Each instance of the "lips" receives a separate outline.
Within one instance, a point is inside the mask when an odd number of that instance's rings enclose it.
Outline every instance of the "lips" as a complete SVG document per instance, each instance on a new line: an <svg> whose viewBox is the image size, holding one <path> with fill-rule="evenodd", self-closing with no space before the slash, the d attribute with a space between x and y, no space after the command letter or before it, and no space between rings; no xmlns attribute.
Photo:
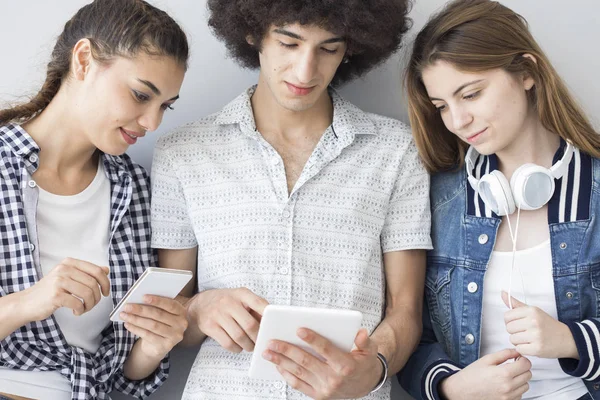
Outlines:
<svg viewBox="0 0 600 400"><path fill-rule="evenodd" d="M123 129L124 128L120 128L121 133L125 141L130 145L131 145L135 144L138 138L141 137L145 136L145 133L140 133Z"/></svg>
<svg viewBox="0 0 600 400"><path fill-rule="evenodd" d="M285 82L289 90L295 95L299 96L303 96L307 95L312 92L315 87L316 86L310 87L303 87L297 86L287 82Z"/></svg>
<svg viewBox="0 0 600 400"><path fill-rule="evenodd" d="M487 128L484 129L472 135L468 136L466 140L470 143L476 142L487 129Z"/></svg>

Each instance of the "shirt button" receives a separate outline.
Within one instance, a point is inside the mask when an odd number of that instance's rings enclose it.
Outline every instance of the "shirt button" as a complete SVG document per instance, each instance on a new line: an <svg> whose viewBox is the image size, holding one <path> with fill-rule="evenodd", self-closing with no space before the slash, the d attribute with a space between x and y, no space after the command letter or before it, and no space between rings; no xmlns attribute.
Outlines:
<svg viewBox="0 0 600 400"><path fill-rule="evenodd" d="M274 157L272 160L272 164L274 165L278 165L280 160L279 157Z"/></svg>
<svg viewBox="0 0 600 400"><path fill-rule="evenodd" d="M32 243L30 243L29 246L30 251L33 252L35 249L35 245Z"/></svg>
<svg viewBox="0 0 600 400"><path fill-rule="evenodd" d="M560 244L559 247L564 250L565 249L567 248L567 243L564 242Z"/></svg>
<svg viewBox="0 0 600 400"><path fill-rule="evenodd" d="M573 297L573 293L569 291L569 292L566 293L566 297L569 299L572 299Z"/></svg>
<svg viewBox="0 0 600 400"><path fill-rule="evenodd" d="M473 282L470 282L468 285L467 290L468 288L469 293L474 293L478 290L478 286L477 283Z"/></svg>
<svg viewBox="0 0 600 400"><path fill-rule="evenodd" d="M281 389L283 388L283 383L278 381L279 382L275 382L274 384L275 388L280 390Z"/></svg>
<svg viewBox="0 0 600 400"><path fill-rule="evenodd" d="M283 211L283 215L285 218L289 218L291 214L289 210L285 210Z"/></svg>
<svg viewBox="0 0 600 400"><path fill-rule="evenodd" d="M280 273L285 275L288 274L289 271L288 268L284 267L280 269Z"/></svg>
<svg viewBox="0 0 600 400"><path fill-rule="evenodd" d="M486 244L488 242L488 238L489 239L487 234L481 234L478 239L478 242L482 245Z"/></svg>
<svg viewBox="0 0 600 400"><path fill-rule="evenodd" d="M28 158L31 163L34 163L38 161L38 156L35 154L33 154L28 157L30 158Z"/></svg>
<svg viewBox="0 0 600 400"><path fill-rule="evenodd" d="M28 186L31 188L35 188L37 185L35 181L31 180L28 182Z"/></svg>
<svg viewBox="0 0 600 400"><path fill-rule="evenodd" d="M466 344L470 345L474 343L475 339L473 335L472 334L468 334L465 336L465 340Z"/></svg>

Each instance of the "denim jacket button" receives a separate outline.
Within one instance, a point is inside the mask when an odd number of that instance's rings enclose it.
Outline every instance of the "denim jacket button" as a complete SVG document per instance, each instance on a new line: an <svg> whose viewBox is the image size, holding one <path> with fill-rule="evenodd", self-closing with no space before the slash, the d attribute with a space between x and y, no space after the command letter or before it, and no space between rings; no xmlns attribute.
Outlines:
<svg viewBox="0 0 600 400"><path fill-rule="evenodd" d="M477 292L478 288L478 287L477 283L473 282L470 282L467 287L469 293L473 293Z"/></svg>
<svg viewBox="0 0 600 400"><path fill-rule="evenodd" d="M475 340L474 336L471 334L467 334L465 337L465 342L469 345L473 344Z"/></svg>
<svg viewBox="0 0 600 400"><path fill-rule="evenodd" d="M483 245L484 243L485 245L488 241L488 235L486 234L481 234L478 239L478 242Z"/></svg>
<svg viewBox="0 0 600 400"><path fill-rule="evenodd" d="M567 248L567 243L564 242L560 244L559 247L564 250L565 249Z"/></svg>
<svg viewBox="0 0 600 400"><path fill-rule="evenodd" d="M569 299L572 299L573 297L573 293L569 291L569 292L566 293L566 297Z"/></svg>
<svg viewBox="0 0 600 400"><path fill-rule="evenodd" d="M598 390L600 389L600 384L594 384L593 387L593 389L597 391Z"/></svg>

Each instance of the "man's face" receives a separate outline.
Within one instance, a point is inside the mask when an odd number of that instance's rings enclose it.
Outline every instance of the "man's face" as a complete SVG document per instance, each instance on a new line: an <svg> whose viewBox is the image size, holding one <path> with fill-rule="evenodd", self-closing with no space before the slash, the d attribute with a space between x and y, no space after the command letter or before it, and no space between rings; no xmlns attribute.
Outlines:
<svg viewBox="0 0 600 400"><path fill-rule="evenodd" d="M333 33L314 25L301 25L297 23L283 26L271 26L263 39L259 55L261 68L259 80L262 84L266 84L275 101L284 108L291 111L303 111L312 107L323 95L327 95L326 89L333 78L344 57L346 50L346 44L343 38Z"/></svg>

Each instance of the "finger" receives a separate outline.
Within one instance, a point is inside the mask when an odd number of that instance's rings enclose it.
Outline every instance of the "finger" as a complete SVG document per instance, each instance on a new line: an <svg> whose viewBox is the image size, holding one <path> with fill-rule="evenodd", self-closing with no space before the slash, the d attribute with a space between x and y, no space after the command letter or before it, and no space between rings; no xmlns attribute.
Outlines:
<svg viewBox="0 0 600 400"><path fill-rule="evenodd" d="M271 362L279 367L278 369L281 369L288 372L299 380L304 382L312 387L316 385L318 381L313 373L300 364L295 362L287 357L279 353L268 350L266 350L262 353L263 358Z"/></svg>
<svg viewBox="0 0 600 400"><path fill-rule="evenodd" d="M95 278L75 268L69 271L69 278L80 283L84 285L92 290L95 300L95 304L98 304L102 297L99 286Z"/></svg>
<svg viewBox="0 0 600 400"><path fill-rule="evenodd" d="M248 289L246 288L241 288L238 292L240 297L239 297L242 302L244 306L250 308L262 316L264 309L269 303L263 298L258 296Z"/></svg>
<svg viewBox="0 0 600 400"><path fill-rule="evenodd" d="M172 327L179 327L182 321L181 317L170 313L160 308L155 307L151 305L143 304L135 304L127 304L124 308L124 312L134 316L152 320Z"/></svg>
<svg viewBox="0 0 600 400"><path fill-rule="evenodd" d="M255 342L253 341L231 316L223 316L219 321L220 326L224 329L228 336L240 347L246 351L250 352L253 351Z"/></svg>
<svg viewBox="0 0 600 400"><path fill-rule="evenodd" d="M528 317L530 312L530 307L523 307L507 311L504 314L504 320L506 325L511 322L514 321Z"/></svg>
<svg viewBox="0 0 600 400"><path fill-rule="evenodd" d="M64 307L73 310L73 315L79 316L85 313L85 307L81 300L80 300L69 293L61 293L58 299L58 303L59 307Z"/></svg>
<svg viewBox="0 0 600 400"><path fill-rule="evenodd" d="M530 320L527 318L519 318L521 319L513 320L506 324L506 329L509 334L513 334L526 331L530 326Z"/></svg>
<svg viewBox="0 0 600 400"><path fill-rule="evenodd" d="M179 301L165 297L153 295L145 295L142 300L147 304L162 310L174 316L185 315L185 308Z"/></svg>
<svg viewBox="0 0 600 400"><path fill-rule="evenodd" d="M529 370L519 375L514 377L512 381L515 386L515 387L519 388L529 382L532 376L532 374L530 370Z"/></svg>
<svg viewBox="0 0 600 400"><path fill-rule="evenodd" d="M91 288L72 279L67 278L67 279L62 280L60 284L62 289L68 293L79 298L78 301L83 301L84 305L84 312L88 312L97 304L94 295L93 291Z"/></svg>
<svg viewBox="0 0 600 400"><path fill-rule="evenodd" d="M529 332L525 331L526 332L520 332L513 334L510 335L509 339L512 344L516 346L524 344L528 344L531 343L531 338Z"/></svg>
<svg viewBox="0 0 600 400"><path fill-rule="evenodd" d="M106 270L94 264L84 261L71 258L66 258L60 263L64 265L68 265L76 268L82 271L95 278L102 290L103 296L108 296L110 292L110 282L105 272Z"/></svg>
<svg viewBox="0 0 600 400"><path fill-rule="evenodd" d="M526 306L528 305L520 301L512 296L511 296L512 308L513 309L524 307L528 307ZM509 308L510 308L509 297L508 293L502 290L501 295L502 299L505 305Z"/></svg>
<svg viewBox="0 0 600 400"><path fill-rule="evenodd" d="M256 342L259 328L260 324L258 320L253 317L248 309L242 306L238 307L233 307L231 311L231 316L236 323L252 341L252 346Z"/></svg>
<svg viewBox="0 0 600 400"><path fill-rule="evenodd" d="M122 320L128 323L151 332L156 335L167 339L176 338L180 332L170 326L156 320L139 316L138 315L130 314L125 312L121 312L119 316L120 316Z"/></svg>
<svg viewBox="0 0 600 400"><path fill-rule="evenodd" d="M146 342L152 344L155 348L162 349L166 352L170 351L175 345L164 346L164 339L158 335L150 331L138 326L134 325L130 323L125 323L124 326L128 331L142 339Z"/></svg>
<svg viewBox="0 0 600 400"><path fill-rule="evenodd" d="M375 351L376 353L377 347L375 342L371 340L366 329L363 328L359 330L355 339L355 343L357 350L371 352Z"/></svg>
<svg viewBox="0 0 600 400"><path fill-rule="evenodd" d="M242 349L227 333L220 325L211 330L211 333L207 335L214 339L220 346L229 351L235 353L241 353Z"/></svg>
<svg viewBox="0 0 600 400"><path fill-rule="evenodd" d="M278 370L289 386L305 394L311 398L318 398L316 390L311 386L307 383L299 379L289 372L278 367Z"/></svg>
<svg viewBox="0 0 600 400"><path fill-rule="evenodd" d="M517 361L499 366L506 370L511 377L515 377L523 374L531 369L531 363L529 359L525 357L520 357Z"/></svg>
<svg viewBox="0 0 600 400"><path fill-rule="evenodd" d="M327 361L327 362L336 373L342 374L342 370L349 361L350 355L344 352L331 343L329 340L309 329L305 328L300 328L297 332L298 336Z"/></svg>
<svg viewBox="0 0 600 400"><path fill-rule="evenodd" d="M500 365L508 360L516 358L521 355L514 349L505 349L500 351L486 355L480 359L487 365Z"/></svg>
<svg viewBox="0 0 600 400"><path fill-rule="evenodd" d="M536 345L532 343L526 343L515 346L517 351L521 354L525 356L538 356L538 349Z"/></svg>
<svg viewBox="0 0 600 400"><path fill-rule="evenodd" d="M287 370L294 374L301 369L306 372L302 374L302 379L312 386L316 385L316 376L325 376L325 369L326 365L316 357L299 347L286 342L276 340L272 340L268 345L267 350L262 354L266 359L279 365L283 361Z"/></svg>
<svg viewBox="0 0 600 400"><path fill-rule="evenodd" d="M523 394L529 390L529 385L527 382L525 383L512 392L510 393L509 398L516 399L521 399Z"/></svg>

